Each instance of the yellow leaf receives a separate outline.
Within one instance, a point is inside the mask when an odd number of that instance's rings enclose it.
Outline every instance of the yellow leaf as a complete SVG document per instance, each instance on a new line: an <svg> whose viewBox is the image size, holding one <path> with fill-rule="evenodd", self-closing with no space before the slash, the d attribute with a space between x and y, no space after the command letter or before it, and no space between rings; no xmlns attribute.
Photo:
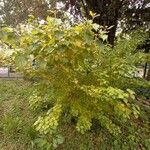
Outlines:
<svg viewBox="0 0 150 150"><path fill-rule="evenodd" d="M97 16L96 15L96 13L94 13L91 11L89 11L89 15L93 17Z"/></svg>

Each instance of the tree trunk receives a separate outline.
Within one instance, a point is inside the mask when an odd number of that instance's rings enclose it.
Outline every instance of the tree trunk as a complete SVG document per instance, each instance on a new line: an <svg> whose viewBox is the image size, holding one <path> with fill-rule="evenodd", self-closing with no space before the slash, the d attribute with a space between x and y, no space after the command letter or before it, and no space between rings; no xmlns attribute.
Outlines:
<svg viewBox="0 0 150 150"><path fill-rule="evenodd" d="M150 81L150 65L149 63L149 67L146 79L149 81Z"/></svg>
<svg viewBox="0 0 150 150"><path fill-rule="evenodd" d="M150 63L146 62L145 64L143 78L144 78L148 80L150 80ZM149 40L147 40L145 44L142 46L145 50L144 52L147 53L149 53L150 47ZM147 67L149 64L148 73L147 72ZM146 75L147 73L147 77Z"/></svg>
<svg viewBox="0 0 150 150"><path fill-rule="evenodd" d="M108 1L104 0L85 0L88 8L88 10L92 11L100 16L98 18L97 16L94 20L94 22L105 27L109 27L112 26L112 27L109 31L108 36L108 40L109 44L114 45L115 36L118 22L119 14L120 16L120 11L122 7L122 2L119 0L113 0L115 1L107 0Z"/></svg>
<svg viewBox="0 0 150 150"><path fill-rule="evenodd" d="M145 63L143 76L144 80L146 77L147 67L147 63Z"/></svg>

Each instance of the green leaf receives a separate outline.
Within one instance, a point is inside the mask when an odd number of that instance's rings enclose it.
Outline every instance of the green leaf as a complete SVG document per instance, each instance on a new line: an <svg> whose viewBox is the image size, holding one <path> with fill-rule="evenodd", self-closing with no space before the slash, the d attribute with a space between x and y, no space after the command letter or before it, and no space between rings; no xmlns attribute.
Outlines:
<svg viewBox="0 0 150 150"><path fill-rule="evenodd" d="M28 59L23 55L16 55L15 60L17 66L22 68L22 70L24 66L25 67L27 65L28 61Z"/></svg>
<svg viewBox="0 0 150 150"><path fill-rule="evenodd" d="M64 137L60 135L58 136L57 137L57 143L59 144L63 144L64 140Z"/></svg>
<svg viewBox="0 0 150 150"><path fill-rule="evenodd" d="M45 139L41 138L38 138L33 141L40 147L45 147L43 146L47 145L47 141Z"/></svg>
<svg viewBox="0 0 150 150"><path fill-rule="evenodd" d="M94 37L90 34L92 33L86 32L85 32L84 36L85 42L89 45L91 45L94 39Z"/></svg>
<svg viewBox="0 0 150 150"><path fill-rule="evenodd" d="M65 32L61 31L58 30L54 32L54 34L57 40L59 40L63 37L64 33Z"/></svg>

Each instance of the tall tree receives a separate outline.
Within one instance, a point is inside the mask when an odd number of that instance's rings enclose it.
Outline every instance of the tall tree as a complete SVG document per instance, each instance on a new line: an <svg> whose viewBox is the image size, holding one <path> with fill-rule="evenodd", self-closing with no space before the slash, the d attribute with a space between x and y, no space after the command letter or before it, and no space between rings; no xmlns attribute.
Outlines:
<svg viewBox="0 0 150 150"><path fill-rule="evenodd" d="M114 44L115 36L117 29L118 25L120 24L124 31L126 31L134 28L138 26L142 27L141 26L147 27L149 24L149 19L150 11L149 6L150 8L149 0L93 0L81 0L81 2L80 2L76 0L69 0L71 7L80 5L80 8L84 9L85 14L89 19L89 11L93 11L95 13L100 15L94 19L94 22L99 24L103 26L108 26L108 27L112 26L113 27L109 30L108 37L108 42L113 45Z"/></svg>
<svg viewBox="0 0 150 150"><path fill-rule="evenodd" d="M117 27L117 23L121 13L121 9L123 5L123 1L117 0L112 0L114 1L108 0L103 0L97 1L85 0L86 2L86 6L88 6L88 9L92 11L97 14L99 14L99 16L94 19L94 23L95 22L103 26L112 26L112 27L109 32L108 35L108 39L109 43L113 45L114 44L114 40Z"/></svg>
<svg viewBox="0 0 150 150"><path fill-rule="evenodd" d="M26 19L27 21L28 15L30 15L31 14L38 18L43 18L43 19L48 15L48 11L50 7L50 5L47 1L43 0L1 0L0 11L0 19L1 17L0 23L3 24L14 26L15 26L19 23L24 22Z"/></svg>

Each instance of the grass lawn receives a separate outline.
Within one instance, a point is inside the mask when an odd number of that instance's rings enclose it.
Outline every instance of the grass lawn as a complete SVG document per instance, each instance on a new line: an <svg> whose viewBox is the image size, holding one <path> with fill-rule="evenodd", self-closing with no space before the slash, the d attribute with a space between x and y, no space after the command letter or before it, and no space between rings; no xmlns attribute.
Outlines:
<svg viewBox="0 0 150 150"><path fill-rule="evenodd" d="M33 129L33 124L36 118L34 113L29 110L28 103L28 98L31 93L33 88L31 83L27 81L21 80L0 80L0 150L48 150L47 144L49 144L47 138L41 136ZM65 141L55 149L60 150L118 150L130 150L128 149L137 150L150 150L150 107L149 103L144 103L147 101L143 100L137 103L141 109L141 114L138 122L132 121L134 122L129 122L123 125L125 130L120 137L113 137L102 128L96 125L92 129L91 131L83 135L80 134L76 131L73 123L68 124L68 123L64 124L61 129L61 133ZM127 127L132 126L129 131Z"/></svg>
<svg viewBox="0 0 150 150"><path fill-rule="evenodd" d="M16 150L18 149L23 150L27 149L26 144L28 144L29 140L30 139L28 134L32 134L33 133L29 133L32 128L33 127L29 125L31 120L30 118L31 114L30 116L28 109L27 97L29 96L30 92L30 83L22 80L0 80L0 121L1 119L0 126L0 149L5 150Z"/></svg>

